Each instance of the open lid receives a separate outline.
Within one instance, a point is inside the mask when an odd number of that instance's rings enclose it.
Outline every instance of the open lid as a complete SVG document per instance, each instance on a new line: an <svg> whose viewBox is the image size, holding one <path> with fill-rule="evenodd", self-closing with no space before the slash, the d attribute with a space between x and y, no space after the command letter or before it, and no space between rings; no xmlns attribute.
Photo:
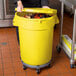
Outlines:
<svg viewBox="0 0 76 76"><path fill-rule="evenodd" d="M57 14L57 10L56 9L46 8L22 8L24 9L21 11L25 12L36 13L40 13L53 14ZM17 11L17 8L15 8L15 11Z"/></svg>

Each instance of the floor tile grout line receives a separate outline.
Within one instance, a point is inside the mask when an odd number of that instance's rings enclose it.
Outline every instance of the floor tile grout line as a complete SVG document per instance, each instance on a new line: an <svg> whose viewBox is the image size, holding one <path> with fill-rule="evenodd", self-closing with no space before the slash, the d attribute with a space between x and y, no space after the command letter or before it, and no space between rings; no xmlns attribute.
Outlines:
<svg viewBox="0 0 76 76"><path fill-rule="evenodd" d="M68 68L67 65L65 65L66 67L69 71L69 72L72 76L72 73ZM70 66L69 65L69 67L70 67Z"/></svg>
<svg viewBox="0 0 76 76"><path fill-rule="evenodd" d="M47 69L48 65L47 67L45 67L48 73L48 76L49 76L49 71L47 70L51 68L51 67ZM51 63L50 64L51 66Z"/></svg>
<svg viewBox="0 0 76 76"><path fill-rule="evenodd" d="M12 61L11 50L10 53L12 65L13 67L12 66L14 73L15 76L16 76L16 74L14 70L13 59ZM9 47L9 43L8 36L7 34L8 45ZM10 46L9 49L10 51Z"/></svg>
<svg viewBox="0 0 76 76"><path fill-rule="evenodd" d="M2 54L2 50L1 52L1 56L2 66L3 76L4 76L4 68L3 61Z"/></svg>
<svg viewBox="0 0 76 76"><path fill-rule="evenodd" d="M66 72L62 73L56 73L58 74L62 74L69 73L71 72ZM55 67L56 69L57 71L57 67ZM64 66L65 66L65 65L64 64Z"/></svg>
<svg viewBox="0 0 76 76"><path fill-rule="evenodd" d="M27 71L25 71L25 75L27 76ZM18 44L17 49L19 45L20 44ZM19 51L18 51L19 53L21 52ZM18 62L20 62L19 60ZM17 42L18 42L18 41L17 40ZM20 57L20 56L19 55L19 57ZM20 60L21 60L21 59L20 58ZM21 64L22 64L22 63L21 62ZM23 67L22 66L22 68L23 68Z"/></svg>
<svg viewBox="0 0 76 76"><path fill-rule="evenodd" d="M4 62L2 60L3 68L3 76L4 76ZM8 41L7 40L7 45L8 45ZM7 36L9 35L6 36L7 39L8 40Z"/></svg>
<svg viewBox="0 0 76 76"><path fill-rule="evenodd" d="M16 76L16 72L14 70L15 76ZM9 50L10 50L10 46L9 45ZM10 53L12 55L11 52L11 50ZM13 59L12 62L13 64ZM12 60L12 56L11 57ZM8 41L9 43L9 40ZM17 46L17 48L18 48L18 47ZM14 69L14 66L13 67ZM26 75L26 74L25 73L25 75Z"/></svg>
<svg viewBox="0 0 76 76"><path fill-rule="evenodd" d="M26 76L27 76L27 70L26 72Z"/></svg>
<svg viewBox="0 0 76 76"><path fill-rule="evenodd" d="M16 38L15 42L19 42L17 40ZM25 75L27 76L26 72L25 70ZM21 52L19 51L18 51L19 53ZM19 45L18 43L16 44ZM20 62L19 60L18 62ZM18 46L17 47L18 49Z"/></svg>

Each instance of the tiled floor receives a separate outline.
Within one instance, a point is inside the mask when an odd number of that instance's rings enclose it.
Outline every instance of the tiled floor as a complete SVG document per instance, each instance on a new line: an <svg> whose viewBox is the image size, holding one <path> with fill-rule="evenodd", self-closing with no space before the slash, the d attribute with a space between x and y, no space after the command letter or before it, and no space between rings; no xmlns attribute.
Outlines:
<svg viewBox="0 0 76 76"><path fill-rule="evenodd" d="M69 65L70 63L68 58L63 51L63 49L59 55L57 52L56 47L59 41L59 25L58 25L54 32L53 52L52 60L53 58L51 65L52 63L52 67L50 68L46 68L42 69L40 74L38 75L36 74L36 70L35 70L28 68L26 68L28 69L24 71L22 67L22 64L20 60L20 53L19 46L17 40L16 33L16 29L14 28L0 28L0 76L76 76L75 73L76 75L76 68L72 69L71 70ZM64 31L63 29L64 34L68 34L71 38L72 36L72 26L73 18L71 18L66 15L65 14L64 23Z"/></svg>

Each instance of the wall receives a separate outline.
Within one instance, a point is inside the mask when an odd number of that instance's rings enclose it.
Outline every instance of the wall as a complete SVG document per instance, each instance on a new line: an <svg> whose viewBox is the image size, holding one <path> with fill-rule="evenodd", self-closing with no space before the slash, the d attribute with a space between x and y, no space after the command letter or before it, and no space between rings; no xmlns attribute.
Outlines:
<svg viewBox="0 0 76 76"><path fill-rule="evenodd" d="M61 4L59 0L48 0L49 2L49 7L56 9L57 9L59 18L60 16L61 8Z"/></svg>
<svg viewBox="0 0 76 76"><path fill-rule="evenodd" d="M3 19L3 0L0 0L0 19Z"/></svg>

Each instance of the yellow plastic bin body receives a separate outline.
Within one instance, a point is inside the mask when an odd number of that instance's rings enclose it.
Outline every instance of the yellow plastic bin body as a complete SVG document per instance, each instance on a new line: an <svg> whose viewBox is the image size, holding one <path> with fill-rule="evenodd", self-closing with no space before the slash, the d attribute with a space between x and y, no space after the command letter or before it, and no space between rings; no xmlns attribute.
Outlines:
<svg viewBox="0 0 76 76"><path fill-rule="evenodd" d="M49 63L52 57L52 53L53 37L54 25L58 23L59 23L59 21L56 14L55 13L52 17L39 19L31 19L23 18L22 15L24 14L17 12L16 11L15 16L13 21L13 25L16 26L18 26L19 30L20 46L20 48L21 60L25 63L29 65L37 66L38 65L43 65ZM50 10L51 12L51 9Z"/></svg>

